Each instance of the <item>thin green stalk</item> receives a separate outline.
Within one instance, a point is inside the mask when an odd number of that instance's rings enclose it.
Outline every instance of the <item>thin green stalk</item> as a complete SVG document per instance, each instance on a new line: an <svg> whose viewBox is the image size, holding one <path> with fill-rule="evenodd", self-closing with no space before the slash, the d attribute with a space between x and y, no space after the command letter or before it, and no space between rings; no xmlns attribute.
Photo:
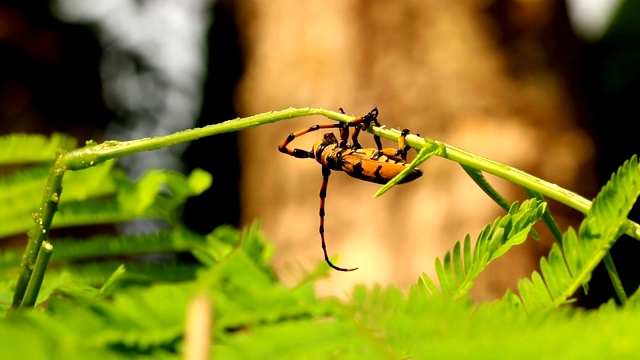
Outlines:
<svg viewBox="0 0 640 360"><path fill-rule="evenodd" d="M482 171L481 171L464 165L460 165L465 171L478 186L497 204L506 211L508 212L511 206L511 204L486 180ZM536 229L530 228L530 234L534 239L538 240L539 236L535 230ZM545 209L545 214L549 214L548 206L546 211ZM541 196L538 200L545 201Z"/></svg>
<svg viewBox="0 0 640 360"><path fill-rule="evenodd" d="M511 204L500 194L490 185L480 170L475 169L465 165L461 165L464 170L479 187L497 204L504 210L508 212Z"/></svg>
<svg viewBox="0 0 640 360"><path fill-rule="evenodd" d="M426 138L422 138L414 135L408 135L405 142L411 147L417 149L421 149L426 146L430 147L435 145L444 148L445 151L437 153L437 155L474 169L494 175L534 191L542 195L555 200L585 214L588 212L592 202L575 193L543 180L517 169L468 152L444 143ZM389 129L382 127L371 127L369 130L374 134L388 139L396 141L400 135L400 131L393 129ZM627 219L626 234L640 241L640 225Z"/></svg>
<svg viewBox="0 0 640 360"><path fill-rule="evenodd" d="M154 150L169 146L194 140L213 135L240 130L261 125L298 117L321 115L333 120L345 122L355 119L354 117L337 112L316 108L291 108L283 110L264 113L244 118L239 118L208 126L181 131L170 135L126 141L107 141L99 145L89 144L85 147L68 152L61 161L69 170L78 170L97 165L99 163L111 159L118 158L138 152Z"/></svg>
<svg viewBox="0 0 640 360"><path fill-rule="evenodd" d="M290 108L283 110L264 113L244 118L240 118L209 126L181 131L170 135L139 139L130 141L107 141L99 145L91 144L82 148L68 152L61 160L62 164L72 171L93 166L101 162L139 152L153 150L176 144L195 140L204 137L222 133L241 130L252 127L298 117L320 115L332 120L346 122L353 120L353 116L318 108ZM445 150L436 152L436 155L455 161L464 166L492 174L537 192L584 213L588 211L591 205L590 201L570 191L514 168L465 151L441 142L410 135L405 139L408 145L419 150L427 146L440 148ZM401 134L398 130L372 126L369 131L382 137L396 141ZM632 223L632 229L629 234L640 241L640 225Z"/></svg>
<svg viewBox="0 0 640 360"><path fill-rule="evenodd" d="M615 292L622 305L623 305L627 302L628 298L625 291L618 273L610 253L608 250L603 259L606 268L609 275Z"/></svg>
<svg viewBox="0 0 640 360"><path fill-rule="evenodd" d="M53 246L48 241L44 241L39 250L32 274L23 299L20 308L30 308L35 305L46 271L48 264L53 252Z"/></svg>
<svg viewBox="0 0 640 360"><path fill-rule="evenodd" d="M14 311L20 308L32 277L32 273L35 267L38 256L44 241L48 240L48 236L52 221L55 214L62 190L62 180L66 168L59 162L64 155L64 151L59 151L55 162L51 169L40 207L37 213L33 214L34 224L29 232L29 237L27 246L21 260L20 269L12 303L10 311Z"/></svg>
<svg viewBox="0 0 640 360"><path fill-rule="evenodd" d="M548 206L543 216L543 220L548 228L552 234L554 238L559 245L562 245L562 237L563 235L557 223L551 214ZM530 198L536 198L541 201L546 201L542 195L529 189L525 188L525 190Z"/></svg>

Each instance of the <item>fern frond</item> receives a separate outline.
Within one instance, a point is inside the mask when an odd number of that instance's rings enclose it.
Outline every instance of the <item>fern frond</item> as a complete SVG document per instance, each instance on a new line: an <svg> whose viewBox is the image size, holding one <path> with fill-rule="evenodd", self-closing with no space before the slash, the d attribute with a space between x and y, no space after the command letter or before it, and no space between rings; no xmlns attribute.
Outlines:
<svg viewBox="0 0 640 360"><path fill-rule="evenodd" d="M102 197L112 195L117 192L119 184L125 181L127 176L123 170L115 167L115 160L101 163L93 167L80 171L70 171L66 173L62 183L64 190L61 199L61 204L73 201L81 201L89 198Z"/></svg>
<svg viewBox="0 0 640 360"><path fill-rule="evenodd" d="M37 166L31 168L18 170L0 179L0 238L5 236L23 233L32 225L31 214L35 213L41 200L43 190L46 184L50 166ZM125 175L112 170L113 162L107 162L81 172L71 173L64 180L64 186L65 190L60 201L63 205L91 198L102 197L115 194L116 190L115 177L125 177Z"/></svg>
<svg viewBox="0 0 640 360"><path fill-rule="evenodd" d="M76 140L69 136L59 133L54 133L49 137L37 134L14 133L0 137L0 164L40 163L53 161L57 150L62 148L67 150L75 148L76 144Z"/></svg>
<svg viewBox="0 0 640 360"><path fill-rule="evenodd" d="M120 265L126 264L127 272L119 279L127 282L146 283L157 281L171 282L195 279L195 270L204 267L196 262L188 263L176 261L176 257L168 254L192 249L198 245L204 243L203 237L185 230L178 229L173 231L165 231L151 234L135 235L123 237L107 236L95 236L85 240L75 239L58 239L51 266L47 273L49 278L62 272L72 275L74 281L97 286L102 285ZM3 273L8 280L15 281L15 269L20 262L21 252L11 248L0 253L0 269L5 269ZM115 259L102 259L106 257L112 258L115 256L128 256ZM131 255L146 255L151 256L143 256L131 257ZM62 291L58 285L54 290ZM45 289L52 286L45 285ZM52 290L44 293L50 294Z"/></svg>
<svg viewBox="0 0 640 360"><path fill-rule="evenodd" d="M30 168L20 169L0 178L0 219L8 214L16 214L20 212L27 214L34 211L40 202L43 190L49 174L50 166L35 166ZM114 194L116 190L115 179L126 179L126 174L113 169L114 161L109 161L80 172L71 172L66 175L63 182L64 194L61 198L61 203Z"/></svg>
<svg viewBox="0 0 640 360"><path fill-rule="evenodd" d="M135 182L129 181L121 170L112 168L114 163L110 161L88 169L69 173L64 179L64 189L58 210L52 224L54 228L96 224L117 223L141 218L171 221L176 208L182 205L188 197L199 194L211 185L211 175L203 170L196 169L188 176L176 172L168 171L151 170ZM41 167L24 171L18 171L2 180L9 188L0 190L0 238L26 232L32 225L31 213L36 212L48 174Z"/></svg>
<svg viewBox="0 0 640 360"><path fill-rule="evenodd" d="M624 232L628 214L640 193L640 172L637 157L633 156L630 160L625 162L602 189L594 201L591 208L582 222L577 234L573 229L569 229L562 238L562 250L559 245L554 244L547 258L541 260L541 274L534 271L531 280L525 279L519 282L520 296L527 312L533 312L559 306L570 301L570 298L581 285L586 285L590 279L592 271L599 264L610 248Z"/></svg>
<svg viewBox="0 0 640 360"><path fill-rule="evenodd" d="M83 260L92 258L122 255L175 252L186 251L196 246L204 243L204 237L183 228L175 229L146 234L137 234L126 236L120 236L100 235L85 239L60 239L56 247L56 251L52 259L54 261Z"/></svg>
<svg viewBox="0 0 640 360"><path fill-rule="evenodd" d="M460 241L455 244L452 253L447 251L442 262L438 257L435 264L436 272L440 285L439 293L432 279L428 275L423 274L417 287L421 287L434 297L436 293L447 298L459 298L466 294L471 288L475 279L486 267L491 262L504 254L513 246L523 243L526 239L532 227L542 216L546 208L546 203L535 199L528 199L519 208L516 202L511 207L507 215L497 218L493 225L488 225L479 233L473 252L471 252L471 238L467 234L462 243L462 252Z"/></svg>
<svg viewBox="0 0 640 360"><path fill-rule="evenodd" d="M171 258L169 259L158 259L145 261L141 260L126 261L126 274L122 277L126 280L133 282L149 283L156 282L177 282L195 279L197 270L202 268L201 264L180 262ZM110 260L108 261L92 262L84 264L69 264L48 270L47 274L55 274L60 271L71 273L76 281L96 286L100 286L106 282L111 276L123 263L123 261Z"/></svg>
<svg viewBox="0 0 640 360"><path fill-rule="evenodd" d="M506 211L508 211L510 207L510 203L489 183L481 171L475 168L465 165L461 164L462 168L481 189L497 204Z"/></svg>
<svg viewBox="0 0 640 360"><path fill-rule="evenodd" d="M37 205L42 196L42 192L47 180L48 174L51 167L47 165L37 166L21 169L0 177L0 218L10 213L21 211L26 208L30 209Z"/></svg>
<svg viewBox="0 0 640 360"><path fill-rule="evenodd" d="M136 219L149 218L161 219L165 218L161 214L165 213L165 209L158 207L149 207L142 213L138 213L134 211L127 211L130 209L123 209L117 199L107 199L103 200L97 199L93 199L82 202L74 202L65 204L61 204L52 225L53 228L57 228L75 226L117 223ZM13 220L22 227L31 225L30 219L22 220L17 218ZM10 227L8 230L14 227Z"/></svg>

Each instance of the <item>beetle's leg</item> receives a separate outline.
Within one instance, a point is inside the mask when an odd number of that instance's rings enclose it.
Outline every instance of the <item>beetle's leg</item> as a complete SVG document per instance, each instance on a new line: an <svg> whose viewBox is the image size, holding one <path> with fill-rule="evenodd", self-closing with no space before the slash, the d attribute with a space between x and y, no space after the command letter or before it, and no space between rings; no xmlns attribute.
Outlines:
<svg viewBox="0 0 640 360"><path fill-rule="evenodd" d="M329 176L331 172L329 167L322 165L322 173L323 179L319 195L320 199L320 208L319 212L320 220L319 232L321 237L323 251L325 260L330 267L336 270L341 271L352 271L358 268L342 268L335 265L331 262L329 258L327 253L326 244L324 236L324 227L325 205L325 201L328 183Z"/></svg>
<svg viewBox="0 0 640 360"><path fill-rule="evenodd" d="M339 147L345 149L351 146L348 144L349 136L349 132L348 127L353 126L349 124L351 123L343 123L345 124L341 124L340 131L340 138ZM342 114L346 114L343 108L339 108L339 110Z"/></svg>
<svg viewBox="0 0 640 360"><path fill-rule="evenodd" d="M399 149L389 148L380 149L372 158L372 160L377 160L380 156L384 155L388 157L400 157L403 161L407 162L407 153L410 148L406 143L406 137L409 133L409 129L403 129L399 138L398 139L398 143Z"/></svg>
<svg viewBox="0 0 640 360"><path fill-rule="evenodd" d="M308 128L289 134L287 138L278 146L278 150L283 153L293 156L297 158L313 158L314 154L310 151L299 149L297 148L291 149L286 146L293 141L297 137L301 136L310 132L316 131L322 129L341 128L341 134L343 125L339 123L337 124L326 124L314 125Z"/></svg>
<svg viewBox="0 0 640 360"><path fill-rule="evenodd" d="M369 113L362 118L363 120L362 124L360 125L361 129L366 131L367 128L372 124L379 127L381 126L377 118L379 113L377 107L374 107ZM378 150L382 150L381 138L377 135L373 135L374 140L376 144Z"/></svg>
<svg viewBox="0 0 640 360"><path fill-rule="evenodd" d="M401 133L401 135L398 139L399 150L399 154L402 160L406 162L407 160L407 153L410 148L406 143L406 137L409 133L409 129L403 129Z"/></svg>
<svg viewBox="0 0 640 360"><path fill-rule="evenodd" d="M361 126L360 122L362 118L357 118L345 124L343 129L340 134L341 138L340 147L344 148L348 147L347 144L349 135L348 130L349 127L354 127L354 130L351 135L352 143L349 147L353 149L358 149L362 147L357 140L358 135L360 131L360 126ZM343 108L339 108L339 111L343 114L345 114Z"/></svg>
<svg viewBox="0 0 640 360"><path fill-rule="evenodd" d="M345 149L349 147L348 141L349 139L349 134L348 125L346 124L340 124L340 138L339 147Z"/></svg>
<svg viewBox="0 0 640 360"><path fill-rule="evenodd" d="M379 113L377 108L373 108L369 113L362 117L355 119L346 124L349 127L354 127L354 130L351 136L352 140L352 148L357 149L362 148L357 139L361 130L366 130L372 123L376 126L381 126L377 119ZM374 140L377 146L378 151L382 149L382 144L379 136L374 135ZM340 109L343 113L342 109Z"/></svg>

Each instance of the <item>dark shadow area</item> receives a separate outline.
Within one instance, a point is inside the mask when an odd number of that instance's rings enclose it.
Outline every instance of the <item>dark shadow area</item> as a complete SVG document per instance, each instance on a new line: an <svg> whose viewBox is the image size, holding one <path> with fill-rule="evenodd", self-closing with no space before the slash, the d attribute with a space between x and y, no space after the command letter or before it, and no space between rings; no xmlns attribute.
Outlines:
<svg viewBox="0 0 640 360"><path fill-rule="evenodd" d="M86 25L68 24L54 17L47 1L28 2L16 1L2 1L0 7L0 133L23 132L48 134L54 131L64 132L78 138L80 145L89 138L100 142L108 122L117 120L115 114L105 106L100 71L102 48L92 28ZM189 171L195 168L202 168L212 173L214 178L213 186L203 194L188 201L183 216L186 225L200 233L207 233L220 224L238 225L240 211L238 187L239 183L239 159L236 133L229 133L194 141L182 156ZM208 77L205 84L203 106L197 126L205 126L237 117L233 104L233 92L242 72L242 63L236 26L231 1L217 1L211 9L213 22L208 35Z"/></svg>
<svg viewBox="0 0 640 360"><path fill-rule="evenodd" d="M598 42L587 48L582 65L584 86L588 94L587 106L593 117L593 135L597 145L597 168L600 185L604 185L621 165L634 154L640 153L637 127L640 116L640 3L636 1L623 1L606 33ZM640 256L640 241L624 236L611 248L611 254L628 295L634 293L640 284L640 268L637 260ZM594 273L590 285L590 292L581 300L584 307L595 308L609 299L616 297L604 265L600 264ZM640 220L640 210L637 204L628 217L636 222Z"/></svg>
<svg viewBox="0 0 640 360"><path fill-rule="evenodd" d="M231 132L201 139L191 143L183 155L183 159L189 171L200 167L213 175L213 186L200 196L188 199L182 219L188 227L204 235L220 224L238 225L240 214L239 183L240 174L237 133ZM237 117L233 104L233 92L243 70L238 34L234 19L233 8L229 1L215 1L213 24L208 35L208 76L205 86L202 112L196 126L200 127L225 121Z"/></svg>
<svg viewBox="0 0 640 360"><path fill-rule="evenodd" d="M89 138L99 137L104 127L112 117L112 113L106 108L103 99L99 68L102 51L94 34L87 27L65 23L55 18L51 13L47 1L26 2L20 1L3 1L0 5L0 133L25 132L48 134L54 131L65 132L78 138L81 142Z"/></svg>

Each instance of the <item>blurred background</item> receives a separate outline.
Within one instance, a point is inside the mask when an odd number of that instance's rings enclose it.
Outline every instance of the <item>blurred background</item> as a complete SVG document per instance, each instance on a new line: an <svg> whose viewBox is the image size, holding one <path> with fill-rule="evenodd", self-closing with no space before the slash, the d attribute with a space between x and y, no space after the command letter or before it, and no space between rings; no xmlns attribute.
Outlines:
<svg viewBox="0 0 640 360"><path fill-rule="evenodd" d="M81 140L129 139L159 135L287 107L320 107L361 116L377 105L383 125L405 129L513 166L591 198L623 161L639 151L631 128L640 118L636 99L640 93L640 3L632 0L543 0L393 1L331 0L320 1L258 0L97 0L7 1L0 2L0 132L69 133ZM361 268L351 273L333 272L317 286L321 295L347 296L355 283L394 284L406 289L424 272L434 276L433 258L441 256L468 233L474 238L483 227L502 213L455 163L434 157L421 166L425 174L417 181L394 188L379 199L371 199L378 187L334 171L330 179L326 209L326 237L330 256L339 255L338 266ZM279 153L276 147L289 133L327 120L319 117L286 121L121 159L120 163L134 179L151 166L186 171L200 166L214 174L213 188L188 203L182 215L187 226L204 235L220 224L246 225L259 218L267 238L275 244L274 266L285 283L293 284L323 262L318 231L318 192L321 181L320 165L311 160L299 160ZM543 239L526 243L491 265L471 292L476 299L486 300L501 296L519 278L530 275L553 242L545 228L537 228ZM627 289L635 291L640 281L636 259L640 252L638 241L623 238L611 252ZM581 298L586 307L596 306L612 294L604 270L592 280L590 296ZM579 225L581 215L553 202L550 206L562 228ZM489 176L489 180L510 200L524 199L524 191ZM295 147L308 149L322 134L313 133L296 140ZM362 134L363 145L374 146L369 135Z"/></svg>

